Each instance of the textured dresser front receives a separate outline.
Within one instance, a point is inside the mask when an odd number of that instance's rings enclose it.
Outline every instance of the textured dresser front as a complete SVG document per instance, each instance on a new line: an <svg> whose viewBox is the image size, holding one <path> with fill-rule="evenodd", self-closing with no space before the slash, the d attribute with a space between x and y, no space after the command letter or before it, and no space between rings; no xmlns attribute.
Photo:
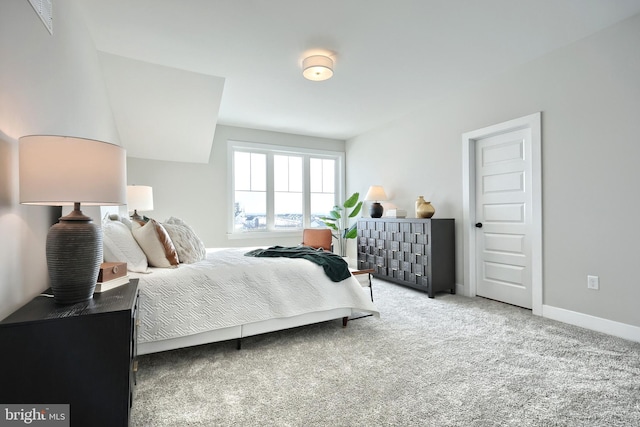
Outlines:
<svg viewBox="0 0 640 427"><path fill-rule="evenodd" d="M373 276L425 291L432 299L436 292L448 291L455 294L455 225L453 219L376 219L368 218L358 220L358 269L372 268L375 272Z"/></svg>

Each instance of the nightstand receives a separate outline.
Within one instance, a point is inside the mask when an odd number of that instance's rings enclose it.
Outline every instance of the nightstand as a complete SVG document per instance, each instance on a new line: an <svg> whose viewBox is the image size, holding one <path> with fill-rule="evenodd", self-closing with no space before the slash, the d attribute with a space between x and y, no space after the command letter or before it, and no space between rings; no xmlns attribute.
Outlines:
<svg viewBox="0 0 640 427"><path fill-rule="evenodd" d="M357 269L349 268L351 273L358 281L363 288L369 288L370 298L373 303L372 275L375 269ZM368 317L372 316L372 314L365 314L357 317L343 317L343 327L347 327L346 326L349 320L356 320L361 318Z"/></svg>
<svg viewBox="0 0 640 427"><path fill-rule="evenodd" d="M373 269L363 269L359 270L350 268L351 273L359 282L363 287L368 287L370 292L371 301L373 301L372 274L376 271Z"/></svg>
<svg viewBox="0 0 640 427"><path fill-rule="evenodd" d="M46 296L38 296L5 319L0 324L0 340L2 347L0 354L0 376L2 383L0 390L0 402L4 404L69 404L71 426L128 426L136 365L136 342L138 303L138 279L132 279L129 284L95 295L91 300L71 305L59 305Z"/></svg>

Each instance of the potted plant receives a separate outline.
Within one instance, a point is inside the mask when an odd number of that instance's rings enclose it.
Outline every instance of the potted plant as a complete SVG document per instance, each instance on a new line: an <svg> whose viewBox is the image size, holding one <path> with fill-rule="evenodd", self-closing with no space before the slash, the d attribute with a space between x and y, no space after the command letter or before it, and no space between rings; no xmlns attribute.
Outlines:
<svg viewBox="0 0 640 427"><path fill-rule="evenodd" d="M359 193L355 192L344 202L342 206L335 205L328 215L319 218L328 228L332 229L332 234L338 243L338 249L340 256L346 256L347 248L347 239L352 239L357 237L357 222L349 226L349 219L358 216L362 206L362 201L359 201ZM348 212L349 208L352 211Z"/></svg>

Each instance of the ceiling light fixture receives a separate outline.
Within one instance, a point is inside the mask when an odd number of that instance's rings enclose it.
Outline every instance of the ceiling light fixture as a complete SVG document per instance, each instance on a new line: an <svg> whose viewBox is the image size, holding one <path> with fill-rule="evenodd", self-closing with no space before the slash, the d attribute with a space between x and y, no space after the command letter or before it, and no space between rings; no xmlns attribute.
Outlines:
<svg viewBox="0 0 640 427"><path fill-rule="evenodd" d="M303 76L309 80L316 81L321 81L329 79L333 76L333 61L330 57L322 55L314 55L308 57L303 60Z"/></svg>

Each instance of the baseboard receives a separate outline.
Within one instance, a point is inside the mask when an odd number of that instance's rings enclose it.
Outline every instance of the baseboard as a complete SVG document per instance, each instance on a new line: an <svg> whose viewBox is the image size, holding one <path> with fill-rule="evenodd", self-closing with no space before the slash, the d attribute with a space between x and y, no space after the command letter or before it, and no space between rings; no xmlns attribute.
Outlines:
<svg viewBox="0 0 640 427"><path fill-rule="evenodd" d="M634 326L577 312L546 305L543 305L542 314L543 317L567 323L588 329L608 334L636 342L640 342L640 327Z"/></svg>

